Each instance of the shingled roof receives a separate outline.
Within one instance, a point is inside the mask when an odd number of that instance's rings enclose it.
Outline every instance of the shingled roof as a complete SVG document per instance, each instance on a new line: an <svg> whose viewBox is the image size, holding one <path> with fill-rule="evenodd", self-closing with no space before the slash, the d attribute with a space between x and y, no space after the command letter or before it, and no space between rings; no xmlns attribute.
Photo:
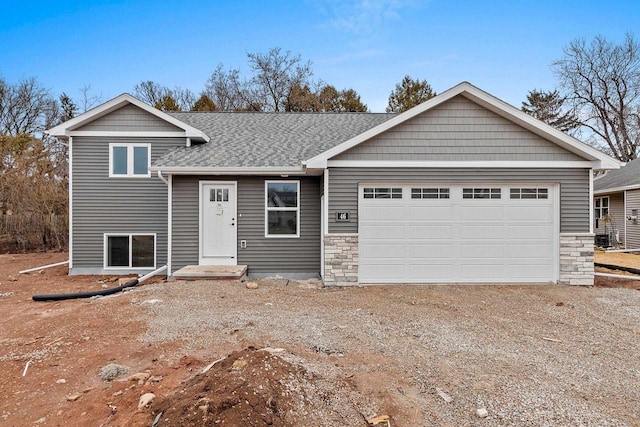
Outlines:
<svg viewBox="0 0 640 427"><path fill-rule="evenodd" d="M189 147L176 147L154 162L153 166L161 168L202 167L211 168L222 167L226 168L275 167L300 167L302 162L342 143L384 122L395 115L384 113L256 113L234 112L170 112L171 116L202 131L210 138L210 142Z"/></svg>
<svg viewBox="0 0 640 427"><path fill-rule="evenodd" d="M604 175L598 178L594 179L594 193L600 193L609 190L615 190L630 189L636 187L640 188L640 159L636 159L629 162L623 167L619 169L609 171Z"/></svg>

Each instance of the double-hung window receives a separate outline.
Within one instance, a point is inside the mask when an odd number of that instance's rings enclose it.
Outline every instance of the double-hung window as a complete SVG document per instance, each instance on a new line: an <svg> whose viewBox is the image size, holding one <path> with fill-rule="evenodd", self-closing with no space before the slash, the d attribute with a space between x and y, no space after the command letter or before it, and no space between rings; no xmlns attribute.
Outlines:
<svg viewBox="0 0 640 427"><path fill-rule="evenodd" d="M603 197L599 197L595 198L594 211L595 209L594 215L595 219L602 219L606 217L609 212L609 196L605 196Z"/></svg>
<svg viewBox="0 0 640 427"><path fill-rule="evenodd" d="M109 143L109 177L151 177L149 170L151 154L151 145L147 143Z"/></svg>
<svg viewBox="0 0 640 427"><path fill-rule="evenodd" d="M155 234L114 234L104 234L105 258L105 268L109 269L118 268L132 268L151 269L155 268L155 256L156 248L155 241L156 237Z"/></svg>
<svg viewBox="0 0 640 427"><path fill-rule="evenodd" d="M299 229L300 209L299 197L300 195L300 181L265 181L265 237L300 237Z"/></svg>

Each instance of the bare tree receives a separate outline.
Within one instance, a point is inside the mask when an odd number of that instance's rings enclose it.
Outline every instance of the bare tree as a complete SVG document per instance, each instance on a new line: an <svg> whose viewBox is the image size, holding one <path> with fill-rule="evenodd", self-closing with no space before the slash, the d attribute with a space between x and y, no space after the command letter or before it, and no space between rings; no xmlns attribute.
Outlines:
<svg viewBox="0 0 640 427"><path fill-rule="evenodd" d="M266 54L258 53L248 53L249 64L254 74L251 80L250 90L253 96L263 107L265 111L283 111L287 102L287 98L295 86L303 87L311 85L310 78L313 74L310 61L303 62L300 55L296 55L289 51L284 52L278 47L269 50Z"/></svg>
<svg viewBox="0 0 640 427"><path fill-rule="evenodd" d="M589 44L583 38L574 40L563 49L564 57L554 62L552 67L568 99L576 110L580 124L592 133L595 145L604 143L614 156L620 160L627 161L635 159L638 155L640 139L640 46L631 34L627 34L623 42L617 45L598 35Z"/></svg>
<svg viewBox="0 0 640 427"><path fill-rule="evenodd" d="M81 97L80 101L82 106L82 111L83 113L94 107L102 102L102 94L96 95L91 94L91 85L85 85L80 89Z"/></svg>
<svg viewBox="0 0 640 427"><path fill-rule="evenodd" d="M134 86L134 96L154 107L163 111L189 111L193 106L196 100L194 93L188 89L183 89L177 86L172 89L149 80L140 83Z"/></svg>
<svg viewBox="0 0 640 427"><path fill-rule="evenodd" d="M57 109L57 103L52 98L48 90L43 87L33 77L21 81L16 84L9 84L0 77L0 133L9 135L30 134L41 133L55 119L52 119Z"/></svg>

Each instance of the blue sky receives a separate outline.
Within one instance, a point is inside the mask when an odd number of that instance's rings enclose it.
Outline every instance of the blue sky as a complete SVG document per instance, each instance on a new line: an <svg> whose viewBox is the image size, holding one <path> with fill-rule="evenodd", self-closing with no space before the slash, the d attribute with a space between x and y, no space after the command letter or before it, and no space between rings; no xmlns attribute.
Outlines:
<svg viewBox="0 0 640 427"><path fill-rule="evenodd" d="M519 108L530 88L551 89L557 86L549 64L562 56L562 48L575 38L584 37L589 40L599 33L613 41L622 41L625 32L634 32L640 15L640 1L518 1L371 0L229 1L162 0L148 1L20 1L0 0L0 76L12 84L23 78L34 77L54 94L65 92L74 98L80 98L80 88L87 85L105 101L124 92L132 92L133 86L143 80L151 80L170 87L178 86L199 92L218 63L249 73L246 52L266 52L274 46L303 55L303 59L312 61L315 77L342 89L350 87L355 89L372 111L383 111L391 91L404 75L427 80L438 93L462 81L468 81Z"/></svg>

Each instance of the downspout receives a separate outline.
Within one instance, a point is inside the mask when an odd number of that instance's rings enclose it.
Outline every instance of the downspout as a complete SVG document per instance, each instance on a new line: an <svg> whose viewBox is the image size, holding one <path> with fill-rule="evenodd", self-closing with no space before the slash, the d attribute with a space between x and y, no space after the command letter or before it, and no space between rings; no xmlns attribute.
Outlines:
<svg viewBox="0 0 640 427"><path fill-rule="evenodd" d="M191 138L187 137L186 140L186 147L191 147Z"/></svg>
<svg viewBox="0 0 640 427"><path fill-rule="evenodd" d="M160 169L158 169L157 174L158 178L166 185L168 185L168 180L165 178L164 178Z"/></svg>
<svg viewBox="0 0 640 427"><path fill-rule="evenodd" d="M623 216L624 226L624 248L627 249L627 198L627 192L625 189L623 192L623 198L624 212Z"/></svg>

